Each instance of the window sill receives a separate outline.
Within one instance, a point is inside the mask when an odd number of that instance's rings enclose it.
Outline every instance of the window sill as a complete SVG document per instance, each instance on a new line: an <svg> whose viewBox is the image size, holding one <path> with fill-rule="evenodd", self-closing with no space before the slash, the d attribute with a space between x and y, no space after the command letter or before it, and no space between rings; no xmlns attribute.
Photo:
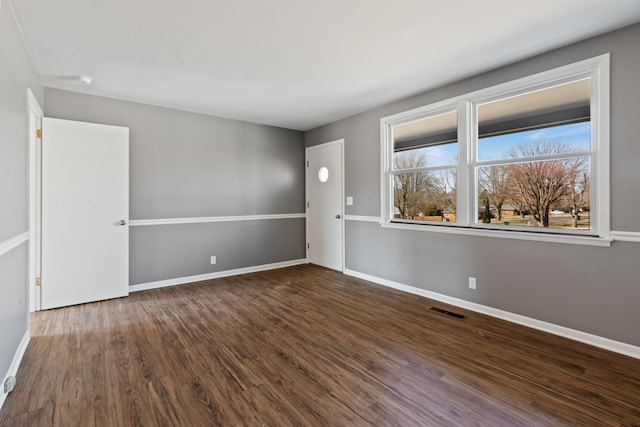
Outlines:
<svg viewBox="0 0 640 427"><path fill-rule="evenodd" d="M383 228L440 233L496 238L510 239L556 243L582 245L586 246L611 247L611 239L598 237L574 235L546 234L530 232L524 232L489 229L471 228L449 225L421 224L400 223L387 221L380 223Z"/></svg>

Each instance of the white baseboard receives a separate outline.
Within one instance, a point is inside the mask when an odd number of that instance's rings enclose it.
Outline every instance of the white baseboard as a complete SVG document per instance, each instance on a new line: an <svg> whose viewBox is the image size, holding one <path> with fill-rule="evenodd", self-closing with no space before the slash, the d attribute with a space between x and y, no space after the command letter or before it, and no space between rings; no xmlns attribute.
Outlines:
<svg viewBox="0 0 640 427"><path fill-rule="evenodd" d="M11 364L8 371L4 377L0 386L3 389L0 389L0 409L1 409L8 395L4 393L4 383L8 377L16 375L19 367L27 348L30 341L30 334L29 329L27 329L15 353Z"/></svg>
<svg viewBox="0 0 640 427"><path fill-rule="evenodd" d="M204 274L164 280L132 285L129 286L129 291L134 292L171 286L186 284L206 280L256 272L288 267L307 263L307 259L299 259L290 261L261 265L230 270L208 273Z"/></svg>
<svg viewBox="0 0 640 427"><path fill-rule="evenodd" d="M395 282L349 269L345 269L344 274L385 286L442 302L521 325L553 334L635 358L640 359L640 347L557 325L502 310L479 304Z"/></svg>

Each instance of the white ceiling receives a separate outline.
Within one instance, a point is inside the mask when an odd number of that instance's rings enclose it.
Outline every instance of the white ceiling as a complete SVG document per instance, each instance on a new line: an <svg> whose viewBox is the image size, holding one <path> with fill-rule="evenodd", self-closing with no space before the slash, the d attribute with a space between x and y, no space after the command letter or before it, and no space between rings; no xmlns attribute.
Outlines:
<svg viewBox="0 0 640 427"><path fill-rule="evenodd" d="M594 35L640 21L640 0L548 0L526 1L502 0L232 0L10 0L37 69L45 86L301 130L307 130L371 108ZM92 85L83 85L70 79L74 74L94 77Z"/></svg>

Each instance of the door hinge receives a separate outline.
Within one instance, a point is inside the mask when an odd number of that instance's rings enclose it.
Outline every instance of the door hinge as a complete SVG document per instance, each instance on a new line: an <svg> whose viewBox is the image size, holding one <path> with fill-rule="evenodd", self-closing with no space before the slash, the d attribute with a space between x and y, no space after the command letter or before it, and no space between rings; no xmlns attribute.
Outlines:
<svg viewBox="0 0 640 427"><path fill-rule="evenodd" d="M311 248L310 247L310 245L308 242L307 244L307 249Z"/></svg>
<svg viewBox="0 0 640 427"><path fill-rule="evenodd" d="M306 164L307 167L309 167L309 161L307 161Z"/></svg>
<svg viewBox="0 0 640 427"><path fill-rule="evenodd" d="M40 286L42 285L42 281L40 277L39 277L37 278L36 279L36 286Z"/></svg>
<svg viewBox="0 0 640 427"><path fill-rule="evenodd" d="M307 204L307 208L309 208L309 202L307 202L306 206Z"/></svg>
<svg viewBox="0 0 640 427"><path fill-rule="evenodd" d="M42 139L42 129L37 129L36 134L37 138Z"/></svg>

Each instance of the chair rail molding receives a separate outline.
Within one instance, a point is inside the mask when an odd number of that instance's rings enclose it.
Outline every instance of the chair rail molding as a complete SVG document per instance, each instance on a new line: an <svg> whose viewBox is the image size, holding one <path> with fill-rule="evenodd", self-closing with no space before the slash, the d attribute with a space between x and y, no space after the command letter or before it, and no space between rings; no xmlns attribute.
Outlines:
<svg viewBox="0 0 640 427"><path fill-rule="evenodd" d="M255 215L233 216L198 217L176 218L152 219L129 220L129 226L142 226L165 225L188 224L202 223L221 222L251 221L260 220L287 219L306 218L306 213L294 213L292 214L275 214Z"/></svg>
<svg viewBox="0 0 640 427"><path fill-rule="evenodd" d="M29 240L30 234L27 230L25 232L1 242L0 243L0 256L1 256L15 248L19 246L23 243Z"/></svg>

